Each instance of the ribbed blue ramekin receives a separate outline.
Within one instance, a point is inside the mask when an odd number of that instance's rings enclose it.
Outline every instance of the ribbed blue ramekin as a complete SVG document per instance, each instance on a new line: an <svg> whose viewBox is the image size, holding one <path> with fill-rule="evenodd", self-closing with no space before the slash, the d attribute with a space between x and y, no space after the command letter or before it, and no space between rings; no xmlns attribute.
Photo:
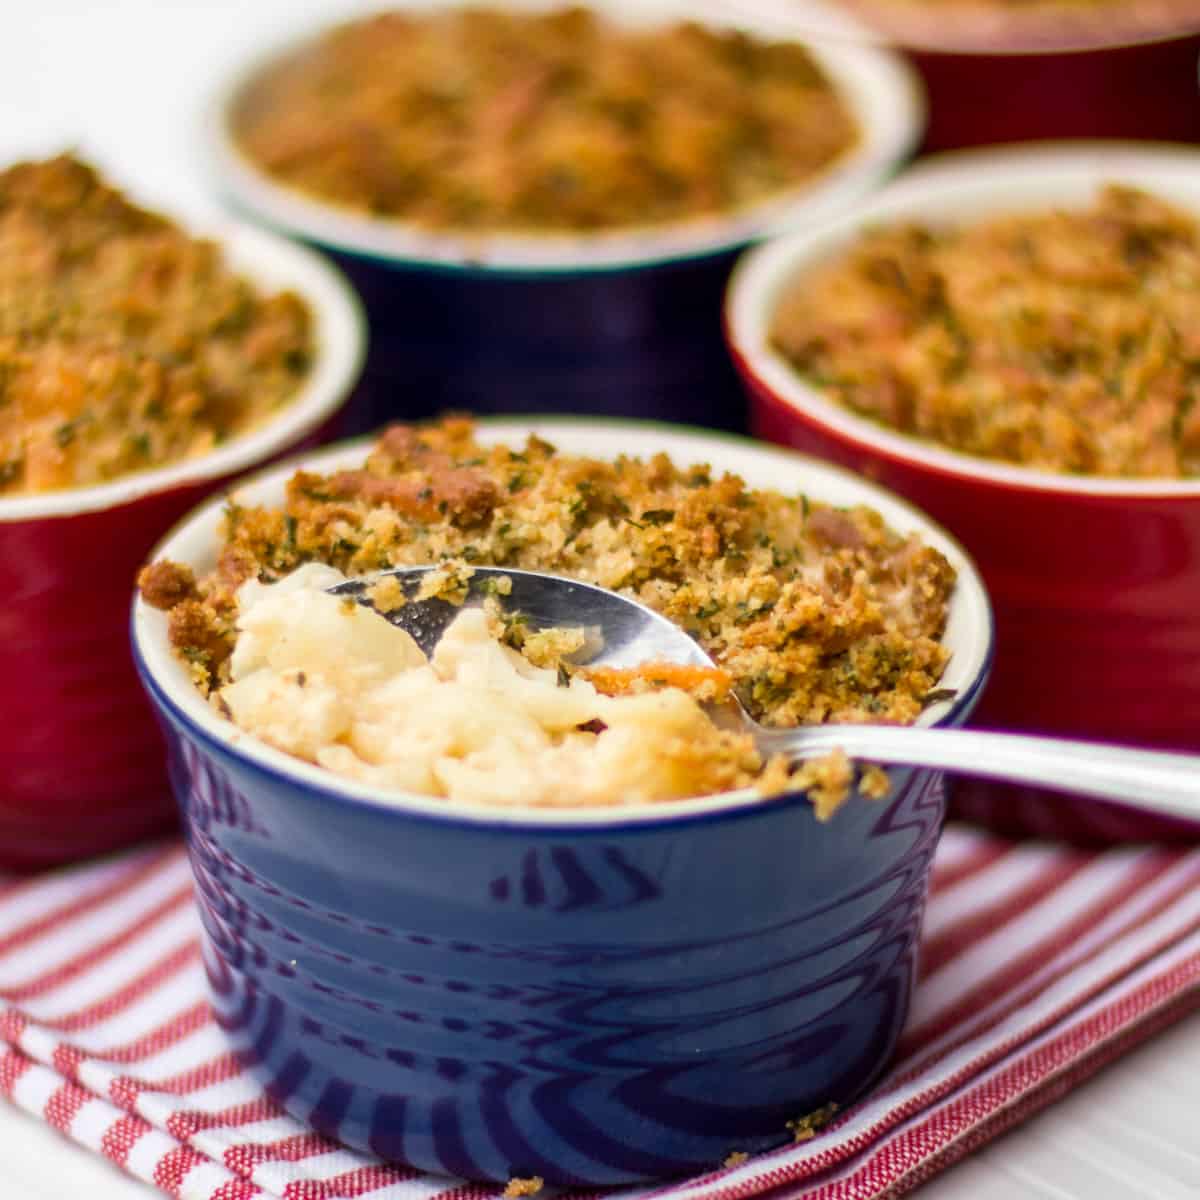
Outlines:
<svg viewBox="0 0 1200 1200"><path fill-rule="evenodd" d="M917 945L931 861L945 810L939 774L893 769L891 794L882 802L855 797L823 824L802 794L761 800L748 793L625 810L494 811L405 796L386 801L240 735L203 703L166 645L163 615L138 604L134 616L134 651L165 732L197 886L214 1007L234 1046L288 1111L334 1137L416 1167L494 1181L535 1174L555 1183L597 1185L662 1177L717 1165L732 1150L752 1151L787 1139L787 1120L860 1095L884 1068L900 1033L916 973ZM947 638L954 653L946 680L959 694L935 714L940 723L960 724L974 704L990 662L990 612L978 578L960 549L906 506L853 477L786 452L635 424L542 423L536 429L566 450L647 455L658 450L736 471L758 486L788 487L839 503L870 502L897 528L917 528L952 557L960 578ZM218 508L209 504L172 535L159 552L202 568L213 559ZM247 486L240 501L277 499L287 472L274 471ZM360 446L312 458L315 470L344 465L363 454ZM528 426L497 422L486 435L510 440Z"/></svg>

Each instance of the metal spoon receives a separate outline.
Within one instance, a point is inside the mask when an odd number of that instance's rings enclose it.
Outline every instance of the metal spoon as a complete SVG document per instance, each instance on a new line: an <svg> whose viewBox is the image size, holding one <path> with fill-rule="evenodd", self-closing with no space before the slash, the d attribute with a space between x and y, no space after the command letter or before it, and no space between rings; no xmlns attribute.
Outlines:
<svg viewBox="0 0 1200 1200"><path fill-rule="evenodd" d="M741 719L763 756L782 753L802 760L840 749L853 758L887 764L934 768L1001 781L1034 785L1079 795L1111 800L1184 820L1200 820L1200 756L1143 750L1098 743L950 728L841 724L780 730L761 727L737 704ZM597 586L533 572L479 566L469 580L467 603L479 603L487 594L497 594L497 579L509 579L512 589L500 598L506 611L520 613L530 629L582 626L595 632L583 654L588 666L635 667L652 661L711 667L714 663L688 634L644 605ZM411 567L383 573L396 576L410 601L385 616L406 630L428 655L461 608L440 599L415 599L423 578L436 567ZM373 580L351 580L330 590L370 603L364 592Z"/></svg>

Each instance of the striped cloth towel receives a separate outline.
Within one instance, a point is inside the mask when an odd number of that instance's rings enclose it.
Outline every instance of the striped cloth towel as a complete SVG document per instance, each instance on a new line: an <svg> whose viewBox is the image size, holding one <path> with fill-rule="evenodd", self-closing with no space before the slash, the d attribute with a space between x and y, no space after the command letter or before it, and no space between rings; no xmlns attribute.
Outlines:
<svg viewBox="0 0 1200 1200"><path fill-rule="evenodd" d="M952 826L939 849L925 931L924 972L894 1068L869 1097L812 1137L689 1180L610 1193L614 1200L736 1200L772 1190L782 1197L854 1200L898 1196L1049 1103L1127 1049L1200 1004L1200 850L1131 847L1095 852L1042 843L1016 843ZM307 1130L273 1106L227 1052L205 1002L187 863L174 841L70 871L0 885L0 1093L81 1144L172 1195L195 1200L235 1200L255 1196L300 1200L368 1196L378 1200L484 1200L502 1189L434 1177L380 1163Z"/></svg>

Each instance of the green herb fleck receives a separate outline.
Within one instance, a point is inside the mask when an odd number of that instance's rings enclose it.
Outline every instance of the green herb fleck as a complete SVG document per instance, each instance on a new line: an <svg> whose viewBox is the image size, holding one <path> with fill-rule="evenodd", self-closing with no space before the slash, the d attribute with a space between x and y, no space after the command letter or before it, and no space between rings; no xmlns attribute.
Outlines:
<svg viewBox="0 0 1200 1200"><path fill-rule="evenodd" d="M666 525L675 519L675 511L668 509L652 509L644 511L641 515L641 521L649 525L658 526Z"/></svg>

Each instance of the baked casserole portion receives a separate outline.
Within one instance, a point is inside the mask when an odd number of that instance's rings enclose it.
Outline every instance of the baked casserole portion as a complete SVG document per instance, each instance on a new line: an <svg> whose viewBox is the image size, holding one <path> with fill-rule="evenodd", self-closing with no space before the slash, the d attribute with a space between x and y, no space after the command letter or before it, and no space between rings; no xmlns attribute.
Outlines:
<svg viewBox="0 0 1200 1200"><path fill-rule="evenodd" d="M246 156L280 182L347 209L436 229L476 231L586 231L672 222L742 208L822 172L857 141L858 131L850 107L830 77L803 46L685 22L651 28L623 27L579 6L546 13L466 7L426 13L391 11L341 25L270 67L248 85L235 105L231 130Z"/></svg>
<svg viewBox="0 0 1200 1200"><path fill-rule="evenodd" d="M294 396L307 376L314 349L312 317L305 303L292 291L266 295L228 266L216 242L191 237L167 218L134 205L82 161L66 154L50 160L20 163L0 172L0 495L86 486L199 455L268 419Z"/></svg>
<svg viewBox="0 0 1200 1200"><path fill-rule="evenodd" d="M632 596L677 622L705 647L756 719L779 726L838 721L912 722L935 696L948 654L941 641L956 575L943 555L914 536L898 534L868 507L842 510L795 495L749 488L738 476L667 458L602 460L562 453L535 436L519 446L483 445L470 421L450 419L426 427L394 426L383 433L360 468L323 475L301 470L289 482L285 504L275 507L228 506L218 567L198 580L187 567L160 561L144 570L140 584L148 603L169 610L170 637L203 690L226 684L238 617L236 591L248 581L275 582L306 563L326 564L349 576L363 576L395 566L445 563L449 574L478 565L545 571L573 577Z"/></svg>
<svg viewBox="0 0 1200 1200"><path fill-rule="evenodd" d="M957 226L913 224L870 230L845 251L798 277L772 317L772 344L808 382L839 403L896 430L973 455L1065 474L1194 479L1200 472L1200 226L1190 214L1145 191L1112 184L1084 208L1017 213Z"/></svg>

